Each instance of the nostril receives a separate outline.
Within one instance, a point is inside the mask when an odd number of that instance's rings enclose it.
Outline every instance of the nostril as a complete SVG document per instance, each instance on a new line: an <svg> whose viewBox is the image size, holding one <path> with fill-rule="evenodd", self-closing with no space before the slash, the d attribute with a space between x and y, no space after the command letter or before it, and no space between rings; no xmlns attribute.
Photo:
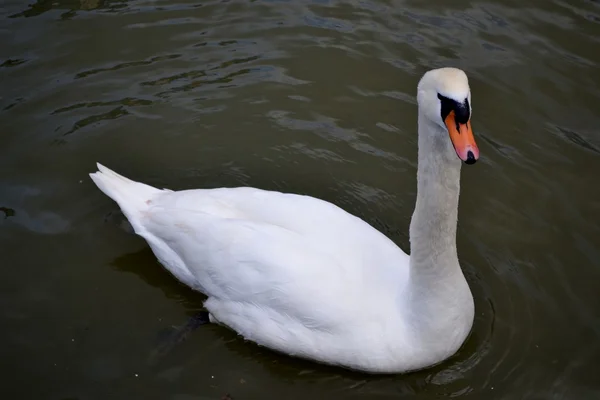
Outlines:
<svg viewBox="0 0 600 400"><path fill-rule="evenodd" d="M475 157L472 151L470 149L467 154L467 158L465 161L465 163L471 165L469 164L474 164L476 161Z"/></svg>

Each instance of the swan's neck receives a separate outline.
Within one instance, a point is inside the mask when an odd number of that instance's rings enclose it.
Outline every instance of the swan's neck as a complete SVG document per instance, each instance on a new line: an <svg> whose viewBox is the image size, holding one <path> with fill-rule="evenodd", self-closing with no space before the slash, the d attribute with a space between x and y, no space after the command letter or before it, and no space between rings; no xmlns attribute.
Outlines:
<svg viewBox="0 0 600 400"><path fill-rule="evenodd" d="M418 191L415 209L410 226L410 256L409 283L404 297L408 320L414 331L417 349L420 345L428 347L428 354L444 355L459 346L469 332L473 319L473 298L458 262L456 246L456 236L461 164L453 149L447 131L419 115Z"/></svg>
<svg viewBox="0 0 600 400"><path fill-rule="evenodd" d="M418 188L416 204L410 227L411 262L411 278L418 279L420 284L434 283L451 273L458 267L456 248L456 234L460 181L461 162L455 155L447 133L442 128L423 117L419 116L418 170L417 174Z"/></svg>

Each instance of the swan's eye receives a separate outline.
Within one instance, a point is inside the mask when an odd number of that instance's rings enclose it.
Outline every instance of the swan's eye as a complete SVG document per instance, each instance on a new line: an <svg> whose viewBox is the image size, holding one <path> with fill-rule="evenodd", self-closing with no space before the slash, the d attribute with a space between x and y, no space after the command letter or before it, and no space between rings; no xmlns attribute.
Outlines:
<svg viewBox="0 0 600 400"><path fill-rule="evenodd" d="M453 110L455 114L455 119L457 123L463 124L467 123L470 117L470 109L468 99L466 99L461 103L449 98L442 95L438 93L438 98L441 102L441 115L442 121L445 121L448 114Z"/></svg>

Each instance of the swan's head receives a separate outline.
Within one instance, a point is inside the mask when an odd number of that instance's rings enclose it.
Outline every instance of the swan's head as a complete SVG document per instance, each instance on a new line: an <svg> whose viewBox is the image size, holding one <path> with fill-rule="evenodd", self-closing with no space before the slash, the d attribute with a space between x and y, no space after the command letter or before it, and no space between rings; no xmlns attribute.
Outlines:
<svg viewBox="0 0 600 400"><path fill-rule="evenodd" d="M447 132L450 140L459 158L467 164L474 164L479 157L479 151L473 135L470 119L471 115L471 95L467 76L462 70L454 68L441 68L426 72L419 82L417 98L421 115L443 128L443 132Z"/></svg>

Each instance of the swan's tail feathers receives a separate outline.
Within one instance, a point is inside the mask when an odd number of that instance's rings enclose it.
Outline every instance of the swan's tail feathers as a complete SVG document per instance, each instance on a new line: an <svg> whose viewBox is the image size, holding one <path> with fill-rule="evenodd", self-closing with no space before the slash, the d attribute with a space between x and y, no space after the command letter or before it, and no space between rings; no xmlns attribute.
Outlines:
<svg viewBox="0 0 600 400"><path fill-rule="evenodd" d="M98 163L98 171L90 174L90 177L101 191L117 203L138 234L140 233L140 220L145 210L147 210L152 201L152 198L163 191L154 187L138 182L129 179L121 175Z"/></svg>

